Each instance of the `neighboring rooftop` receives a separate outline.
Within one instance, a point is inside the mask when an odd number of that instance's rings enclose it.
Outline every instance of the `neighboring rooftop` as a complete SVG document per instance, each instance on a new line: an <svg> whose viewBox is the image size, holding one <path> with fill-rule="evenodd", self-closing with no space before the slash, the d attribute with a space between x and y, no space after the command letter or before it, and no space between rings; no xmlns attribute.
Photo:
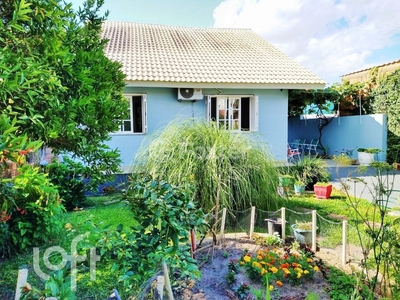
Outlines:
<svg viewBox="0 0 400 300"><path fill-rule="evenodd" d="M351 83L358 82L363 82L368 80L370 73L371 69L378 69L378 74L382 74L384 73L391 72L399 68L400 68L400 59L395 61L394 61L376 66L357 71L346 74L341 76L343 80L347 80Z"/></svg>
<svg viewBox="0 0 400 300"><path fill-rule="evenodd" d="M106 54L110 59L120 62L128 84L137 85L148 85L181 86L183 82L194 86L202 84L211 85L216 83L229 86L241 87L258 86L265 88L324 88L325 82L262 38L251 30L245 29L196 28L109 21L105 21L103 25L103 37L109 40L105 48Z"/></svg>

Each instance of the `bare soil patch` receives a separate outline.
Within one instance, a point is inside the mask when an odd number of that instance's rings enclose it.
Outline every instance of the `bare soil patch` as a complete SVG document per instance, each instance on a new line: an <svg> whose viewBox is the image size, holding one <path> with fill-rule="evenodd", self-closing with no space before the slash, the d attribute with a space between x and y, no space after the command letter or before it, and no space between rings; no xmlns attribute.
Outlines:
<svg viewBox="0 0 400 300"><path fill-rule="evenodd" d="M220 246L215 246L214 253L211 258L211 252L203 254L197 257L198 260L205 259L209 260L201 264L202 278L194 283L190 288L186 288L176 299L189 300L221 300L228 299L233 300L238 299L234 293L234 289L241 284L245 283L260 290L262 285L249 281L243 269L241 273L236 275L237 281L233 287L229 287L226 280L228 272L228 265L230 260L240 259L245 248L252 252L256 251L261 247L250 241L242 240L226 240L225 244ZM311 291L318 294L320 300L331 299L329 295L329 283L321 272L317 272L313 280L305 282L297 286L286 284L279 288L275 288L271 295L272 299L291 300L304 300ZM320 258L329 265L343 269L340 260L340 253L334 249L319 249L315 256ZM247 299L256 299L254 295L250 294ZM346 271L351 271L351 266L346 266Z"/></svg>

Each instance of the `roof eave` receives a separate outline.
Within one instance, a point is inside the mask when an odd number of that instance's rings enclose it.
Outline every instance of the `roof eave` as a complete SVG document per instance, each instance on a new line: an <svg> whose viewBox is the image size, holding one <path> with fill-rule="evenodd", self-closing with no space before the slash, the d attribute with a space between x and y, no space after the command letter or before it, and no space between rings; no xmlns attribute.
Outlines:
<svg viewBox="0 0 400 300"><path fill-rule="evenodd" d="M205 88L232 89L324 89L326 84L324 83L205 83L197 82L193 83L189 82L175 82L153 81L126 81L126 87L153 87L176 88L200 88L207 89Z"/></svg>

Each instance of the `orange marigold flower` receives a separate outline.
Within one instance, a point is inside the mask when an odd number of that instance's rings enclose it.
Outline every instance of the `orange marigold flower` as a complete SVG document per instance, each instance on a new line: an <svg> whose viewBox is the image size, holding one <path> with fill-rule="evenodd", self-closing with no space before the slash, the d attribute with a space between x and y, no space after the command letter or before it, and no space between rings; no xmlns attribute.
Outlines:
<svg viewBox="0 0 400 300"><path fill-rule="evenodd" d="M293 262L292 265L294 267L298 267L298 264L295 262Z"/></svg>
<svg viewBox="0 0 400 300"><path fill-rule="evenodd" d="M277 282L276 280L276 284L279 288L280 287L284 284L282 282L278 280Z"/></svg>
<svg viewBox="0 0 400 300"><path fill-rule="evenodd" d="M258 255L257 258L258 260L262 260L264 258L260 255Z"/></svg>
<svg viewBox="0 0 400 300"><path fill-rule="evenodd" d="M307 262L311 263L312 261L313 263L313 259L309 258L308 257Z"/></svg>

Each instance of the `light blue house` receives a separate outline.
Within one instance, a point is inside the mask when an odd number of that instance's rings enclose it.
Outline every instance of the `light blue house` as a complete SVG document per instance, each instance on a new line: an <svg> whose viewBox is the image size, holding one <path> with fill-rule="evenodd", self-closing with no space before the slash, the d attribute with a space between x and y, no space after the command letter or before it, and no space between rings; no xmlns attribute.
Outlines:
<svg viewBox="0 0 400 300"><path fill-rule="evenodd" d="M124 168L129 168L134 155L144 138L156 130L160 129L179 116L186 116L190 118L203 118L216 121L219 125L245 134L258 134L269 147L276 159L286 161L288 136L288 89L324 89L325 82L280 51L249 29L194 28L106 21L103 26L103 37L109 40L106 47L106 56L122 64L122 70L126 75L126 86L124 93L130 104L130 117L121 124L119 131L114 133L109 144L112 148L120 148Z"/></svg>

